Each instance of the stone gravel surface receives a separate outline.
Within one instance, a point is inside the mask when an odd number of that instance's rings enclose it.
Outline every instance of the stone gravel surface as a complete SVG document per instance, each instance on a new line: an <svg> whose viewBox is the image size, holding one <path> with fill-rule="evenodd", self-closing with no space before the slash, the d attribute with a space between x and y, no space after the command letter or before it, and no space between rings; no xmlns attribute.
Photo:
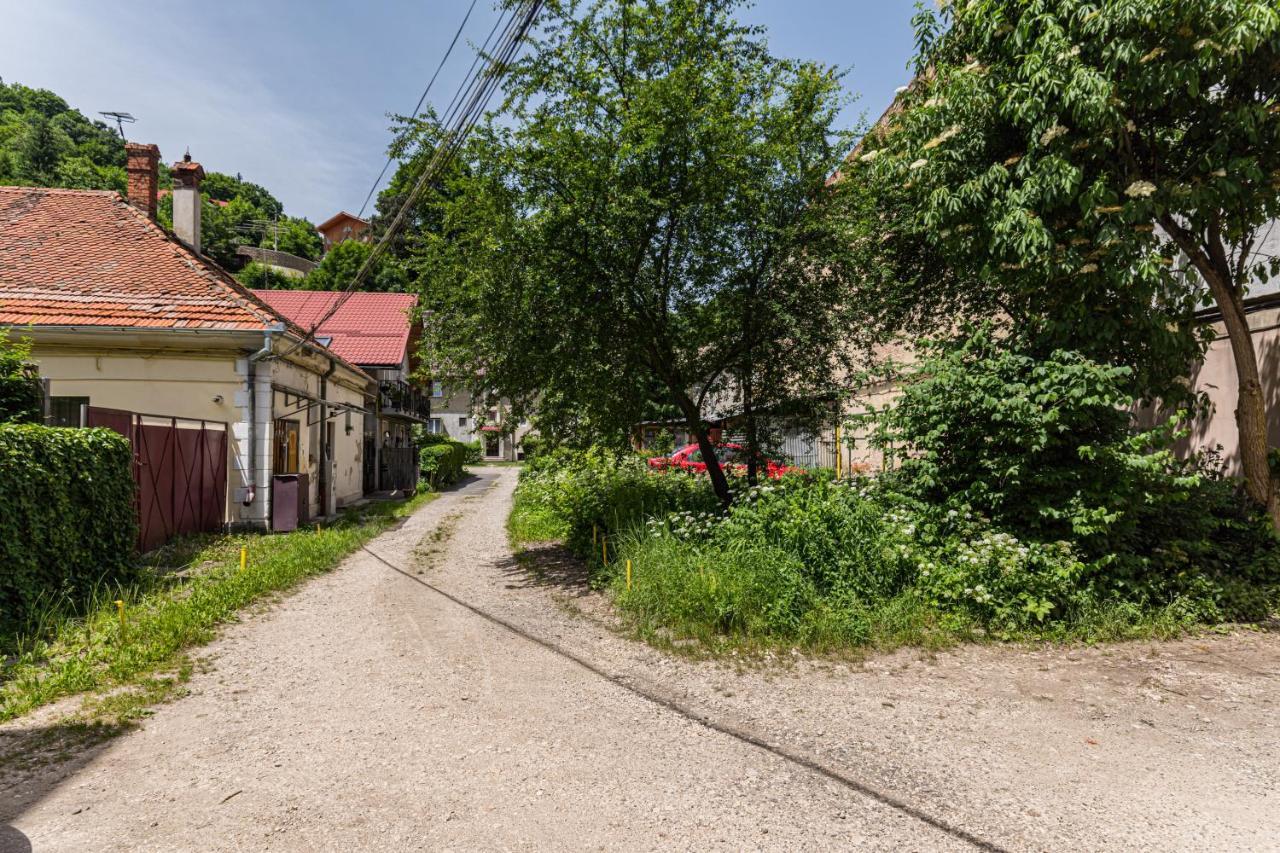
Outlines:
<svg viewBox="0 0 1280 853"><path fill-rule="evenodd" d="M482 468L467 486L440 498L271 610L230 627L205 650L211 665L193 678L190 696L163 707L134 732L21 773L6 772L0 794L0 850L883 849L1280 850L1280 636L1261 633L1091 649L971 647L932 656L909 650L852 663L784 656L768 663L696 662L629 640L605 597L583 585L580 568L551 548L513 559L503 530L517 471ZM589 664L609 679L436 593L425 582ZM690 719L690 715L772 745L782 756ZM41 724L39 716L0 728L9 737ZM827 768L848 785L803 765L807 760Z"/></svg>

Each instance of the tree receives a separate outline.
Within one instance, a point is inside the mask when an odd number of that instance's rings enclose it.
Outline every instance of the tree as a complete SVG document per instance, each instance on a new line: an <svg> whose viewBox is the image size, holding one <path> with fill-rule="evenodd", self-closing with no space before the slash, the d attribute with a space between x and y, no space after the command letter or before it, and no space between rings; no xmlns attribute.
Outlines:
<svg viewBox="0 0 1280 853"><path fill-rule="evenodd" d="M824 184L846 147L832 126L841 100L838 75L832 68L771 57L760 31L734 21L738 0L684 0L637 2L563 0L546 4L531 50L509 70L507 114L478 133L436 200L442 231L426 235L413 265L425 291L428 362L445 372L475 377L507 399L553 403L610 435L626 428L660 396L696 436L717 494L727 504L732 496L710 439L704 406L713 394L729 395L753 413L831 384L844 351L840 344L842 294L848 291L847 239Z"/></svg>
<svg viewBox="0 0 1280 853"><path fill-rule="evenodd" d="M265 229L260 245L265 248L272 248L311 260L320 260L322 249L322 240L313 223L306 219L285 216Z"/></svg>
<svg viewBox="0 0 1280 853"><path fill-rule="evenodd" d="M372 252L372 247L366 243L354 240L346 240L332 246L321 260L318 266L307 275L297 287L312 290L341 290L349 287ZM359 289L363 291L402 292L405 288L405 279L403 273L393 259L385 257L376 262Z"/></svg>
<svg viewBox="0 0 1280 853"><path fill-rule="evenodd" d="M935 319L950 324L952 302L1006 317L1010 341L1042 353L1066 346L1094 359L1133 367L1131 391L1146 398L1176 394L1179 381L1204 341L1191 313L1202 300L1218 305L1231 343L1240 389L1237 415L1246 491L1277 523L1280 512L1267 462L1266 407L1242 301L1251 286L1278 272L1275 260L1253 253L1260 234L1280 213L1280 11L1271 0L1026 0L1018 3L974 0L917 16L918 76L848 166L849 184L881 188L891 204L879 213L880 241L901 260L917 247L942 264L933 287L896 297L936 305Z"/></svg>

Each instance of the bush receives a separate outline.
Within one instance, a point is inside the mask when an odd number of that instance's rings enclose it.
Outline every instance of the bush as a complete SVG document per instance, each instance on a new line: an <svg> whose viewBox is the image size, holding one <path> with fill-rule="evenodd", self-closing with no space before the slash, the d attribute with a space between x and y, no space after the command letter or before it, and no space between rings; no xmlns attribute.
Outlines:
<svg viewBox="0 0 1280 853"><path fill-rule="evenodd" d="M464 460L464 464L471 465L483 462L482 443L477 439L463 444L465 449Z"/></svg>
<svg viewBox="0 0 1280 853"><path fill-rule="evenodd" d="M420 474L434 490L457 483L463 475L467 457L467 445L447 437L437 435L422 438L427 442L420 450Z"/></svg>
<svg viewBox="0 0 1280 853"><path fill-rule="evenodd" d="M651 472L642 459L593 448L585 451L559 451L539 457L521 472L517 500L545 505L564 524L567 546L580 555L593 553L595 536L620 533L652 517L680 510L715 511L719 505L707 478L677 471Z"/></svg>
<svg viewBox="0 0 1280 853"><path fill-rule="evenodd" d="M98 585L127 581L133 572L131 559L136 540L136 514L131 449L125 437L107 429L65 429L31 425L0 424L0 566L0 620L10 625L21 621L41 602L81 601Z"/></svg>
<svg viewBox="0 0 1280 853"><path fill-rule="evenodd" d="M11 341L6 332L0 332L0 422L36 422L40 419L42 396L35 368L29 361L30 345L27 341Z"/></svg>

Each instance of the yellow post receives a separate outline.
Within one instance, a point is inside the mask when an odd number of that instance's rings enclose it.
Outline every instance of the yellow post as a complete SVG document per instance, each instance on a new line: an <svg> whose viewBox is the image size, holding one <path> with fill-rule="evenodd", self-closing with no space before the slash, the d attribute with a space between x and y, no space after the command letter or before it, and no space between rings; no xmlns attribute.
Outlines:
<svg viewBox="0 0 1280 853"><path fill-rule="evenodd" d="M121 628L122 637L126 629L125 602L122 600L114 600L118 610L118 616Z"/></svg>
<svg viewBox="0 0 1280 853"><path fill-rule="evenodd" d="M632 562L629 558L626 562L626 586L629 591L632 585Z"/></svg>
<svg viewBox="0 0 1280 853"><path fill-rule="evenodd" d="M247 546L242 546L240 553L240 571L245 571L247 567Z"/></svg>
<svg viewBox="0 0 1280 853"><path fill-rule="evenodd" d="M836 467L837 479L843 478L843 465L841 439L841 426L838 420L835 426L835 439Z"/></svg>

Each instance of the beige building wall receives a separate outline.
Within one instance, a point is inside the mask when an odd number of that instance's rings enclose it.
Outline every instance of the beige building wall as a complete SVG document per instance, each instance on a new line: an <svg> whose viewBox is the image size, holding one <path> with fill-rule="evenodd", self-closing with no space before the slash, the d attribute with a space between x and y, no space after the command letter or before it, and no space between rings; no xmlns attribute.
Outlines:
<svg viewBox="0 0 1280 853"><path fill-rule="evenodd" d="M261 523L267 508L259 493L273 471L271 421L280 416L299 421L299 470L308 474L310 515L325 515L320 505L319 410L297 399L287 400L286 388L319 399L321 376L329 367L328 359L302 351L286 359L276 358L256 364L257 406L251 406L249 352L262 345L263 335L152 336L114 331L45 332L25 329L20 335L33 339L33 356L42 379L48 380L51 397L87 397L91 406L220 423L228 430L228 485L225 517L229 523ZM363 415L343 412L332 417L334 445L330 468L334 494L333 508L340 508L363 497ZM326 382L326 399L359 409L365 407L366 378L340 363ZM257 449L250 446L250 421L257 416ZM255 458L260 471L257 490L251 490ZM277 353L289 348L277 339Z"/></svg>
<svg viewBox="0 0 1280 853"><path fill-rule="evenodd" d="M1190 434L1175 447L1181 455L1220 449L1227 475L1242 476L1237 425L1234 413L1238 392L1238 384L1229 342L1226 338L1222 322L1213 323L1216 336L1203 361L1190 375L1193 392L1208 394L1211 411L1190 424ZM1273 447L1280 446L1280 303L1272 298L1270 306L1264 303L1253 308L1248 317L1261 376L1264 398L1268 407L1268 444Z"/></svg>

